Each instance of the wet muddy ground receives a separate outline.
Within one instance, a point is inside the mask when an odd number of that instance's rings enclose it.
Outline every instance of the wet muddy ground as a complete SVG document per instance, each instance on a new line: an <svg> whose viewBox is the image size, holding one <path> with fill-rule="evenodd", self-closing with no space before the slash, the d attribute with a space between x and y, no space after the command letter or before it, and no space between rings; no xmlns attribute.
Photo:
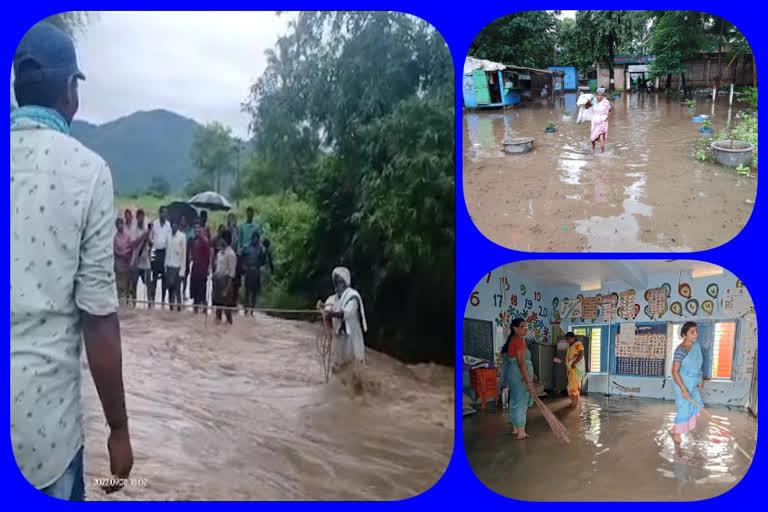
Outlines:
<svg viewBox="0 0 768 512"><path fill-rule="evenodd" d="M734 170L694 159L694 141L705 136L699 133L702 124L692 122L686 105L662 94L624 93L613 104L605 153L590 146L590 122L577 124L576 93L568 93L563 97L520 105L504 110L465 110L463 118L464 144L463 174L464 194L469 214L481 233L497 244L517 250L543 252L604 251L608 252L699 251L719 246L737 235L749 220L756 195L756 179L738 175ZM715 134L728 123L727 97L719 97L715 105L701 97L696 115L710 114ZM504 153L501 141L506 137L535 136L534 151L519 155ZM558 124L555 134L546 134L543 130L550 119ZM741 106L734 103L731 113L732 119Z"/></svg>
<svg viewBox="0 0 768 512"><path fill-rule="evenodd" d="M237 317L233 327L218 327L188 312L153 311L124 309L121 313L124 377L135 462L132 477L146 483L108 495L93 486L95 478L109 478L106 447L107 429L92 380L84 363L83 376L84 421L86 432L85 466L87 500L400 500L420 494L436 483L447 467L453 449L455 404L453 369L434 365L406 365L370 349L361 391L346 374L326 385L315 352L316 328L311 324L260 315L251 318Z"/></svg>
<svg viewBox="0 0 768 512"><path fill-rule="evenodd" d="M701 415L694 433L684 436L681 445L675 445L668 431L675 419L674 402L660 400L610 397L597 394L582 397L581 409L568 409L568 398L551 399L548 404L569 431L570 443L566 444L557 440L536 408L529 409L527 430L533 437L524 441L515 441L506 411L498 411L493 408L463 418L465 448L470 464L480 481L497 493L515 499L533 501L692 501L718 496L735 486L749 469L750 460L740 451L739 447L752 457L756 446L757 420L743 409L712 406L707 409L716 417L714 422Z"/></svg>

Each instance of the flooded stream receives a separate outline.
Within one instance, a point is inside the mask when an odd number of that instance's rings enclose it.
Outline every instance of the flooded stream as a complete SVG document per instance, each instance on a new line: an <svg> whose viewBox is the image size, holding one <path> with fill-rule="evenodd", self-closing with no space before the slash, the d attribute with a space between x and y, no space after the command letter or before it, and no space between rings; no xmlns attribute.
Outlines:
<svg viewBox="0 0 768 512"><path fill-rule="evenodd" d="M135 462L132 478L146 480L146 487L134 486L110 495L91 485L94 479L109 476L105 422L88 369L83 370L84 420L86 431L86 491L88 500L399 500L420 494L436 483L446 469L453 449L455 404L453 369L434 365L406 365L370 349L361 393L345 374L326 385L315 355L315 325L260 315L251 318L237 317L232 327L217 327L203 316L186 313L124 309L121 313L124 377Z"/></svg>
<svg viewBox="0 0 768 512"><path fill-rule="evenodd" d="M533 436L524 442L514 440L507 413L494 410L465 417L463 424L465 446L470 464L480 480L493 491L514 499L534 501L692 501L718 496L735 486L749 469L750 461L741 451L752 457L756 447L757 421L746 410L716 406L706 408L715 416L715 423L702 415L693 434L683 436L681 445L675 445L668 431L674 421L675 411L674 402L661 400L609 397L594 393L582 398L581 410L569 410L567 398L554 399L548 404L569 431L570 443L565 444L555 439L537 408L529 409L527 431Z"/></svg>
<svg viewBox="0 0 768 512"><path fill-rule="evenodd" d="M686 105L663 94L625 93L613 102L605 153L592 149L589 139L590 123L577 124L576 92L503 110L465 110L463 118L464 168L464 194L469 213L478 229L493 242L515 250L546 252L597 251L697 251L716 247L735 237L748 222L756 195L756 178L740 176L730 169L694 159L694 141L704 136L699 133L702 124L692 122ZM719 97L715 105L699 96L697 114L710 115L715 134L728 123L728 97ZM501 142L505 137L535 136L535 150L522 155L504 154ZM558 124L555 134L543 133L550 119ZM735 102L731 110L732 119L741 106Z"/></svg>

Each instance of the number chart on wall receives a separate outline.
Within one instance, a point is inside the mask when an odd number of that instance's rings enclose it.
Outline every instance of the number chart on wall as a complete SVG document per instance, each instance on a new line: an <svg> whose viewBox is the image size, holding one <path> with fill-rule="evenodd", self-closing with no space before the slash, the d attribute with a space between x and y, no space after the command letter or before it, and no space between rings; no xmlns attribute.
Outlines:
<svg viewBox="0 0 768 512"><path fill-rule="evenodd" d="M647 324L635 324L630 322L621 325L616 336L615 350L616 360L616 374L664 377L667 340L667 327L665 323ZM621 336L622 329L634 329L629 335Z"/></svg>

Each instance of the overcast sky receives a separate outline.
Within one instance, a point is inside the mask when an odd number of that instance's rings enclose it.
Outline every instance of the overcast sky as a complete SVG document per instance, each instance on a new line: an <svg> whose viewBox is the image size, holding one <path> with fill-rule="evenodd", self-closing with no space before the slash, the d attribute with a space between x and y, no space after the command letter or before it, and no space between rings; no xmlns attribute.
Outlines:
<svg viewBox="0 0 768 512"><path fill-rule="evenodd" d="M248 95L249 87L266 68L265 50L273 48L278 36L286 33L288 22L295 17L295 13L249 12L103 12L77 38L77 50L81 68L88 79L80 85L81 106L77 118L98 124L113 120L139 110L168 109L202 123L218 121L233 128L234 134L243 138L247 135L248 117L240 111L240 104Z"/></svg>

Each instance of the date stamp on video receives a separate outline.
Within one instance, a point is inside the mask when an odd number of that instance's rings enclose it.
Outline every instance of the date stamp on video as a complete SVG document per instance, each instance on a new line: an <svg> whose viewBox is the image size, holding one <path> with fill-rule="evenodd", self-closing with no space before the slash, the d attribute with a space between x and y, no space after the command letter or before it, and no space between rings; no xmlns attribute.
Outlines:
<svg viewBox="0 0 768 512"><path fill-rule="evenodd" d="M147 479L141 478L96 478L94 481L94 486L107 488L120 487L147 487L148 483Z"/></svg>

